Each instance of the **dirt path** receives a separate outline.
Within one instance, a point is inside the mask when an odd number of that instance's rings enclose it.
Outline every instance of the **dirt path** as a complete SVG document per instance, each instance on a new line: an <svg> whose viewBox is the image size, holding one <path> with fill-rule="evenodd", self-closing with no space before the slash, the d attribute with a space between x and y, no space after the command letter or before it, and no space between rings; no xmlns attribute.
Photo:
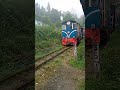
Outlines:
<svg viewBox="0 0 120 90"><path fill-rule="evenodd" d="M42 79L44 78L44 81L40 82L38 81L40 80L36 80L36 90L80 90L79 83L80 85L80 81L84 79L84 72L80 70L74 68L69 65L68 62L72 57L73 59L72 50L70 50L66 53L63 54L65 55L62 55L58 58L55 60L61 60L61 63L57 66L55 67L53 71L51 71L52 74L49 73L50 75L48 78L45 74L45 77L41 78ZM47 75L47 70L46 73Z"/></svg>

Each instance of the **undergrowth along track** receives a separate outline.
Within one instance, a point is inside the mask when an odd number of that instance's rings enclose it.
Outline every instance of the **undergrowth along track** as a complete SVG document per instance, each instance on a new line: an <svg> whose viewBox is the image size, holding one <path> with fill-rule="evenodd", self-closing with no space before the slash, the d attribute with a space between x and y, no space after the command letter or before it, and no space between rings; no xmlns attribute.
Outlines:
<svg viewBox="0 0 120 90"><path fill-rule="evenodd" d="M63 48L52 52L40 58L35 61L35 65L30 65L26 68L25 69L18 72L10 76L8 76L2 80L0 82L0 88L3 90L13 90L24 87L25 86L29 83L33 81L34 81L34 75L33 75L35 72L37 70L41 67L43 66L50 61L54 59L53 58L57 57L58 56L64 52L71 48L72 47L63 47ZM35 71L34 69L35 67Z"/></svg>
<svg viewBox="0 0 120 90"><path fill-rule="evenodd" d="M54 58L58 56L64 52L71 48L72 47L64 47L60 49L52 52L36 60L35 66L35 70L37 70L42 66L46 64L48 62Z"/></svg>
<svg viewBox="0 0 120 90"><path fill-rule="evenodd" d="M67 47L63 47L57 50L51 51L53 52L48 53L45 55L36 59L35 61L39 60L51 54L61 50L62 49Z"/></svg>

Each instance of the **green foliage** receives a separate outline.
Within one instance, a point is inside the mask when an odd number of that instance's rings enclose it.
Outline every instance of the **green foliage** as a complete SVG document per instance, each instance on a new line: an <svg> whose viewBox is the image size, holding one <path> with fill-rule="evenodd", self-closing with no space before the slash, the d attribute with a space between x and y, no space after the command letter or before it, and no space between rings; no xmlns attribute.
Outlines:
<svg viewBox="0 0 120 90"><path fill-rule="evenodd" d="M106 48L102 50L101 51L101 56L102 56L101 58L102 62L101 66L102 70L103 80L104 82L105 80L106 86L107 87L111 88L111 90L120 88L120 82L119 84L120 80L120 69L118 68L120 64L120 46L119 48L120 42L120 36L119 38L120 33L119 29L114 32L113 33L111 36L110 41L108 43Z"/></svg>
<svg viewBox="0 0 120 90"><path fill-rule="evenodd" d="M42 56L47 53L61 47L61 31L59 30L55 30L54 26L47 26L45 25L41 26L37 26L36 24L35 31L35 49L36 55L40 57L41 56Z"/></svg>
<svg viewBox="0 0 120 90"><path fill-rule="evenodd" d="M80 87L79 85L79 90L85 90L85 79L81 79L83 80L80 80L80 85L79 83Z"/></svg>
<svg viewBox="0 0 120 90"><path fill-rule="evenodd" d="M78 54L78 59L77 60L73 59L70 60L70 65L72 65L72 66L82 70L85 70L85 41L83 39L80 44L77 48Z"/></svg>
<svg viewBox="0 0 120 90"><path fill-rule="evenodd" d="M42 5L40 8L40 5L36 3L35 6L35 20L38 21L42 22L44 24L50 25L48 26L55 25L56 27L60 27L62 22L61 19L61 17L63 17L63 21L70 20L75 20L83 26L84 26L84 18L82 15L79 19L77 15L70 12L69 11L65 12L58 11L58 10L53 8L51 9L49 2L47 6L47 11Z"/></svg>
<svg viewBox="0 0 120 90"><path fill-rule="evenodd" d="M0 2L0 14L1 12L0 19L0 80L6 77L7 75L7 77L12 74L14 74L19 71L26 68L29 64L34 64L34 41L35 43L34 38L35 40L34 35L34 1L25 0L11 0L5 1L7 0L3 0L1 1Z"/></svg>
<svg viewBox="0 0 120 90"><path fill-rule="evenodd" d="M78 19L80 21L78 21L82 27L85 27L85 16L83 15Z"/></svg>
<svg viewBox="0 0 120 90"><path fill-rule="evenodd" d="M71 20L75 20L73 16L74 15L69 12L66 12L63 17L63 21Z"/></svg>
<svg viewBox="0 0 120 90"><path fill-rule="evenodd" d="M52 10L49 3L48 2L47 10L42 6L43 7L38 6L40 5L36 3L35 6L35 20L40 21L44 24L51 25L49 26L54 25L58 22L61 22L60 18L61 12L56 9L52 8Z"/></svg>
<svg viewBox="0 0 120 90"><path fill-rule="evenodd" d="M33 36L34 31L33 24L34 26L33 19L34 19L33 16L35 14L30 13L35 9L30 7L29 9L27 8L31 5L32 5L33 2L26 0L24 3L24 0L17 1L9 0L8 2L4 0L0 4L0 13L2 14L0 18L1 18L0 29L0 60L0 65L2 65L13 60L19 56L26 55L31 52L34 52L34 34ZM28 3L27 4L28 6L26 7L26 2L30 2ZM22 7L20 6L22 3ZM19 3L20 5L17 4ZM22 58L21 59L22 61Z"/></svg>
<svg viewBox="0 0 120 90"><path fill-rule="evenodd" d="M60 17L61 13L56 9L53 8L51 11L50 18L53 23L57 23L55 22L60 21Z"/></svg>

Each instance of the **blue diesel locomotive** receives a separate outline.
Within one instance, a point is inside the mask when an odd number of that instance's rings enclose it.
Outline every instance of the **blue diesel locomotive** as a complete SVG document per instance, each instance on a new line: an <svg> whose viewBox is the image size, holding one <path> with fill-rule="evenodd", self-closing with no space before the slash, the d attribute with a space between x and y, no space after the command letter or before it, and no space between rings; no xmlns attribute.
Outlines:
<svg viewBox="0 0 120 90"><path fill-rule="evenodd" d="M80 42L81 37L80 24L75 21L69 20L62 23L62 45L73 45L81 43Z"/></svg>
<svg viewBox="0 0 120 90"><path fill-rule="evenodd" d="M85 17L85 41L86 45L91 45L92 43L96 43L100 44L104 42L107 42L109 38L110 32L113 31L115 24L114 26L115 18L115 13L114 15L115 11L114 13L115 10L114 5L108 6L106 6L107 1L105 0L80 0L80 1L82 5Z"/></svg>

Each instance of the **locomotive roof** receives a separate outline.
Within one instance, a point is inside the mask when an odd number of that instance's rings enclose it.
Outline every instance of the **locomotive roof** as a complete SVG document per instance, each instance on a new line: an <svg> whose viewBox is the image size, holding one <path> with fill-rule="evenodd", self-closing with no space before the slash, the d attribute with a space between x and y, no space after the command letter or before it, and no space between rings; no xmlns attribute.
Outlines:
<svg viewBox="0 0 120 90"><path fill-rule="evenodd" d="M75 22L77 21L72 20L69 20L62 22L62 24L66 24L66 22L70 21L71 22L79 24L80 23Z"/></svg>

